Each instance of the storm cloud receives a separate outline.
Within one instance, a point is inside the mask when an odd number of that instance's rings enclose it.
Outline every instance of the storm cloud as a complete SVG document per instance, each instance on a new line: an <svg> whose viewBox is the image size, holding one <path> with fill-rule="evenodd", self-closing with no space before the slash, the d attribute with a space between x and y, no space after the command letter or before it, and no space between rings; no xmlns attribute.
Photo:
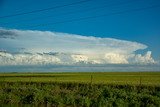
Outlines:
<svg viewBox="0 0 160 107"><path fill-rule="evenodd" d="M61 33L48 31L25 30L9 29L5 29L1 28L0 31L0 65L21 65L52 64L70 64L70 65L79 63L90 64L133 64L138 63L145 64L156 63L156 61L152 58L151 53L151 51L145 52L147 53L143 55L141 54L136 54L137 49L138 50L143 50L147 48L148 47L144 44L139 43L130 41L122 40L111 38L105 38L89 36L85 36L65 33Z"/></svg>

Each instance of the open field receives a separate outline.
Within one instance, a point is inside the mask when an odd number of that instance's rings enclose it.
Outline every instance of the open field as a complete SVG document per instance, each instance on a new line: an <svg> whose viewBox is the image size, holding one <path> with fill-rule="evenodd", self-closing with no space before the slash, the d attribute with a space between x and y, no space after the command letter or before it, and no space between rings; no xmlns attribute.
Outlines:
<svg viewBox="0 0 160 107"><path fill-rule="evenodd" d="M15 82L19 81L22 82L71 82L84 83L88 83L92 82L94 85L94 83L99 84L99 83L104 84L125 84L140 85L138 84L147 85L160 85L160 72L92 72L82 73L77 72L79 73L0 73L0 81Z"/></svg>
<svg viewBox="0 0 160 107"><path fill-rule="evenodd" d="M31 107L29 106L38 107L96 107L137 107L160 107L160 72L119 72L92 72L90 73L0 73L0 107Z"/></svg>

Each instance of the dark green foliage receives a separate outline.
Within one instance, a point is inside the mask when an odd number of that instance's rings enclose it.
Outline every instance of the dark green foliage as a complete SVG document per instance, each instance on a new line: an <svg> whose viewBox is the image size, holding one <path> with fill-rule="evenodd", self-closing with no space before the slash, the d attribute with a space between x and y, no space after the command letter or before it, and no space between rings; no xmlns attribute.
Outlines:
<svg viewBox="0 0 160 107"><path fill-rule="evenodd" d="M24 106L24 105L35 106L39 107L42 106L51 106L55 107L59 106L84 107L133 107L159 107L160 105L160 87L158 86L146 86L140 85L142 86L124 85L115 85L110 84L110 85L101 84L79 83L70 83L64 82L66 83L54 82L4 82L0 82L0 106L9 105Z"/></svg>

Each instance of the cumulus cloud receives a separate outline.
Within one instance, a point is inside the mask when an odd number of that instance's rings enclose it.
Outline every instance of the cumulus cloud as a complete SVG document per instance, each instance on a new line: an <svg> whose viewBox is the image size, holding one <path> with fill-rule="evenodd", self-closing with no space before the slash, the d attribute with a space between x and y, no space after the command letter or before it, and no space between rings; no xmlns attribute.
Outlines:
<svg viewBox="0 0 160 107"><path fill-rule="evenodd" d="M24 54L12 54L4 52L0 52L0 64L3 65L37 65L52 64L58 64L60 63L60 59L52 55L40 54L26 54L28 53Z"/></svg>
<svg viewBox="0 0 160 107"><path fill-rule="evenodd" d="M151 55L151 51L147 51L149 52L146 52L146 54L142 56L141 54L133 55L135 56L131 59L133 59L133 63L146 63L147 64L152 63L156 63L152 57Z"/></svg>
<svg viewBox="0 0 160 107"><path fill-rule="evenodd" d="M128 64L129 63L127 59L128 59L128 55L123 54L111 53L106 53L105 56L106 61L109 63L115 63L119 64L117 63L122 64L123 63L124 64Z"/></svg>
<svg viewBox="0 0 160 107"><path fill-rule="evenodd" d="M60 33L47 31L34 31L30 30L2 29L1 27L0 32L0 65L25 65L48 64L74 64L78 63L91 64L119 64L142 63L155 63L154 59L151 56L151 52L149 51L144 55L139 54L135 54L135 51L140 50L147 48L147 46L143 44L135 42L128 41L115 39L111 38L104 38L89 36L84 36L64 33Z"/></svg>

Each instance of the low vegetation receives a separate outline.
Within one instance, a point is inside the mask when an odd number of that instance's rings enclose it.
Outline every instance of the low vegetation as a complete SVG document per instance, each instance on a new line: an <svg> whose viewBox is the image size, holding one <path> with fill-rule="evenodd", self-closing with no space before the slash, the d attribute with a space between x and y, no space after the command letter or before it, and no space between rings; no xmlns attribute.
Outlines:
<svg viewBox="0 0 160 107"><path fill-rule="evenodd" d="M60 73L0 73L0 81L13 82L71 82L84 83L88 83L92 82L94 84L119 84L123 85L124 84L137 85L141 84L146 85L160 85L160 72L87 72L67 73L62 72Z"/></svg>
<svg viewBox="0 0 160 107"><path fill-rule="evenodd" d="M70 73L50 73L43 74L0 74L0 107L18 107L24 106L28 107L32 106L39 107L45 107L43 106L50 107L78 107L113 107L111 106L118 107L160 107L160 85L157 83L160 83L159 79L155 77L157 77L159 73L156 74L152 73L143 73L144 77L148 75L148 78L153 78L156 83L150 84L145 83L147 80L144 79L142 75L140 76L136 82L113 82L105 81L104 77L108 78L107 77L107 73ZM119 78L120 74L123 78L128 75L130 77L138 76L138 73L119 73L121 74L115 73L108 73L109 76L113 75L113 81L115 77ZM128 79L128 81L135 80L133 79ZM71 80L67 80L70 76ZM120 81L125 79L117 79ZM109 81L112 81L111 77ZM102 74L105 75L106 76L102 76ZM45 78L49 78L48 80ZM54 78L53 80L50 78ZM101 80L100 76L101 74ZM63 79L61 79L64 78L64 82Z"/></svg>

